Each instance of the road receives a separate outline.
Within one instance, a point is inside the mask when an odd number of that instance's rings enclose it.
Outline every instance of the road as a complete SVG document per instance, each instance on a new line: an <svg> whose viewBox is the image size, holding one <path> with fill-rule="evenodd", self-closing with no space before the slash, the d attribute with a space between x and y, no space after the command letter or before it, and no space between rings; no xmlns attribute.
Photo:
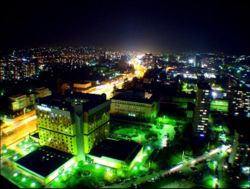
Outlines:
<svg viewBox="0 0 250 189"><path fill-rule="evenodd" d="M14 130L13 129L11 133L10 131L8 135L1 136L1 148L4 145L8 146L23 138L29 134L35 132L37 128L36 126L37 120L36 122L36 117L32 117L26 119L18 122L17 125Z"/></svg>
<svg viewBox="0 0 250 189"><path fill-rule="evenodd" d="M116 86L118 88L122 88L122 86L127 78L128 81L131 81L134 77L138 77L139 78L143 77L146 71L146 68L140 64L142 63L138 57L133 57L129 62L129 64L134 66L135 72L133 73L127 73L102 85L96 86L86 90L81 91L85 93L97 94L101 94L105 93L108 99L109 99L112 97L113 93L114 86Z"/></svg>
<svg viewBox="0 0 250 189"><path fill-rule="evenodd" d="M139 185L146 182L151 180L155 180L161 177L165 177L168 175L176 173L187 167L191 167L198 163L207 159L211 158L217 154L223 152L230 150L231 150L231 145L226 146L224 145L223 145L219 147L215 149L214 149L209 152L198 157L194 159L178 165L174 167L169 170L164 171L164 170L157 172L152 173L142 177L138 177L137 179L133 180L126 181L122 183L118 184L108 185L110 186L105 186L102 188L128 188L134 185Z"/></svg>

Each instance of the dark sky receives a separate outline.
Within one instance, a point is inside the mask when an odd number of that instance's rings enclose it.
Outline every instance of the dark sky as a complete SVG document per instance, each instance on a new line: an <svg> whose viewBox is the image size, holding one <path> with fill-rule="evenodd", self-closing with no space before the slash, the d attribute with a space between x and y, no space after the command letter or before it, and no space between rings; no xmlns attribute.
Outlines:
<svg viewBox="0 0 250 189"><path fill-rule="evenodd" d="M129 0L77 1L38 0L28 1L22 0L16 1L6 0L7 3L1 0L0 5L0 50L15 48L66 45L93 45L105 47L140 50L194 51L204 52L207 51L220 51L232 53L250 53L250 31L249 27L250 11L246 1L223 1L219 0L215 1L193 1L189 0L175 1L160 1L156 0L148 1Z"/></svg>

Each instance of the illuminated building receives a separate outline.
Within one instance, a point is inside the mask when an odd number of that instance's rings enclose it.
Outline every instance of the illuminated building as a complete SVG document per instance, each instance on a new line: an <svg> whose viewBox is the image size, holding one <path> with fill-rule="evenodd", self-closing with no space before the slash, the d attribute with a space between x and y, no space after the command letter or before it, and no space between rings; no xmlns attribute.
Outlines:
<svg viewBox="0 0 250 189"><path fill-rule="evenodd" d="M195 67L199 68L203 67L202 66L201 62L202 58L200 55L196 55L195 58Z"/></svg>
<svg viewBox="0 0 250 189"><path fill-rule="evenodd" d="M20 172L35 180L39 181L45 185L52 181L54 179L59 175L64 172L76 162L76 160L74 156L70 154L61 151L45 146L43 146L38 149L19 159L15 162L16 169Z"/></svg>
<svg viewBox="0 0 250 189"><path fill-rule="evenodd" d="M116 94L111 100L111 108L110 112L115 118L119 118L123 119L123 118L127 119L129 116L129 118L133 118L133 120L146 121L154 121L156 117L159 110L159 102L155 96L153 94L145 92L140 92L127 91Z"/></svg>
<svg viewBox="0 0 250 189"><path fill-rule="evenodd" d="M31 77L38 73L38 66L34 61L27 57L22 57L21 53L17 56L15 52L14 52L8 56L4 57L1 59L0 60L0 80L20 80L22 79Z"/></svg>
<svg viewBox="0 0 250 189"><path fill-rule="evenodd" d="M229 112L231 116L244 117L250 117L250 92L248 89L242 88L232 88L230 91L230 95Z"/></svg>
<svg viewBox="0 0 250 189"><path fill-rule="evenodd" d="M139 161L141 156L142 156L143 151L143 147L141 144L131 141L123 140L105 139L105 140L95 147L90 151L89 156L94 162L95 163L114 168L132 168L136 162L137 161Z"/></svg>
<svg viewBox="0 0 250 189"><path fill-rule="evenodd" d="M53 95L52 94L52 93L49 89L44 87L39 87L41 88L37 88L34 90L36 98L43 98L49 96Z"/></svg>
<svg viewBox="0 0 250 189"><path fill-rule="evenodd" d="M230 170L232 173L233 179L235 184L239 185L237 186L242 186L243 183L249 183L250 169L249 161L250 147L249 142L250 142L248 134L248 127L247 129L248 124L247 123L243 124L242 123L241 121L238 122L242 124L235 131L232 151L229 157L229 160Z"/></svg>
<svg viewBox="0 0 250 189"><path fill-rule="evenodd" d="M208 121L210 105L210 87L208 83L198 83L198 88L196 94L196 98L194 115L193 120L193 127L197 135L198 135L201 137L205 137L206 133L207 133Z"/></svg>
<svg viewBox="0 0 250 189"><path fill-rule="evenodd" d="M32 94L28 95L18 94L19 95L14 95L9 97L11 105L11 109L12 111L16 111L21 110L31 105L34 105L35 103L35 96Z"/></svg>
<svg viewBox="0 0 250 189"><path fill-rule="evenodd" d="M0 81L3 80L7 79L6 78L6 65L7 65L5 61L3 60L5 59L0 59Z"/></svg>
<svg viewBox="0 0 250 189"><path fill-rule="evenodd" d="M106 100L106 96L104 95L85 94L79 93L75 93L65 96L55 97L47 97L39 100L37 107L38 126L40 142L41 145L45 145L66 152L76 155L81 159L85 158L84 157L84 153L88 153L92 148L106 138L109 130L109 117L110 102Z"/></svg>

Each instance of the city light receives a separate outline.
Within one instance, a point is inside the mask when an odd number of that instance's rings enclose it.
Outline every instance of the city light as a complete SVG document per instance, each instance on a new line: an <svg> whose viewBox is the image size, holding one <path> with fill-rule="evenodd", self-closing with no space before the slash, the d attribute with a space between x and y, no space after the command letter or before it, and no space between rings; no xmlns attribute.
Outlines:
<svg viewBox="0 0 250 189"><path fill-rule="evenodd" d="M37 105L37 108L40 110L46 111L50 112L51 110L52 109L45 106Z"/></svg>
<svg viewBox="0 0 250 189"><path fill-rule="evenodd" d="M215 98L217 97L217 93L213 91L212 93L212 97Z"/></svg>
<svg viewBox="0 0 250 189"><path fill-rule="evenodd" d="M248 64L249 56L225 53L222 48L222 53L197 52L190 49L176 53L169 45L168 50L156 51L149 42L158 37L146 32L146 36L150 37L143 42L153 51L123 50L105 47L113 45L102 43L104 47L78 47L73 44L68 47L42 47L12 50L11 42L5 41L9 46L0 57L0 103L1 175L18 187L25 188L134 188L155 187L168 188L173 187L178 188L203 187L208 188L247 187L250 168L248 162L250 149L247 140L247 130L249 123L249 80L250 68ZM140 37L128 39L124 47L131 44L131 39L135 43L133 48L139 47ZM99 3L98 7L110 14L109 10ZM90 18L101 12L88 6L89 10L96 10ZM190 38L193 45L200 44ZM111 6L115 11L115 3ZM33 20L30 24L38 23ZM17 22L12 26L19 26ZM16 36L14 42L19 40ZM116 23L111 21L106 23Z"/></svg>
<svg viewBox="0 0 250 189"><path fill-rule="evenodd" d="M190 59L187 61L191 64L193 64L194 63L194 59Z"/></svg>
<svg viewBox="0 0 250 189"><path fill-rule="evenodd" d="M26 181L26 178L24 176L21 181L24 182Z"/></svg>
<svg viewBox="0 0 250 189"><path fill-rule="evenodd" d="M33 181L30 186L33 187L37 186L36 185L35 181L34 183Z"/></svg>

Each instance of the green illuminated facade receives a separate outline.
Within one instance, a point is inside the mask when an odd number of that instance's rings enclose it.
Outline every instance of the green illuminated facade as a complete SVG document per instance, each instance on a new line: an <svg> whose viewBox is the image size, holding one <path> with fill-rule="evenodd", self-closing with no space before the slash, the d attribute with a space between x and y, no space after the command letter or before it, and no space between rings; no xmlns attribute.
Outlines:
<svg viewBox="0 0 250 189"><path fill-rule="evenodd" d="M229 105L228 101L224 100L212 100L210 106L210 110L213 111L228 112Z"/></svg>
<svg viewBox="0 0 250 189"><path fill-rule="evenodd" d="M40 101L37 106L37 112L38 128L40 140L40 144L48 146L71 154L78 155L79 160L84 158L84 153L89 153L93 146L97 145L101 141L106 138L109 131L109 118L110 120L109 111L110 103L102 96L98 95L94 95L98 100L95 102L92 101L93 96L89 95L82 95L78 96L71 96L67 98L63 99L54 99L50 98L50 97Z"/></svg>

